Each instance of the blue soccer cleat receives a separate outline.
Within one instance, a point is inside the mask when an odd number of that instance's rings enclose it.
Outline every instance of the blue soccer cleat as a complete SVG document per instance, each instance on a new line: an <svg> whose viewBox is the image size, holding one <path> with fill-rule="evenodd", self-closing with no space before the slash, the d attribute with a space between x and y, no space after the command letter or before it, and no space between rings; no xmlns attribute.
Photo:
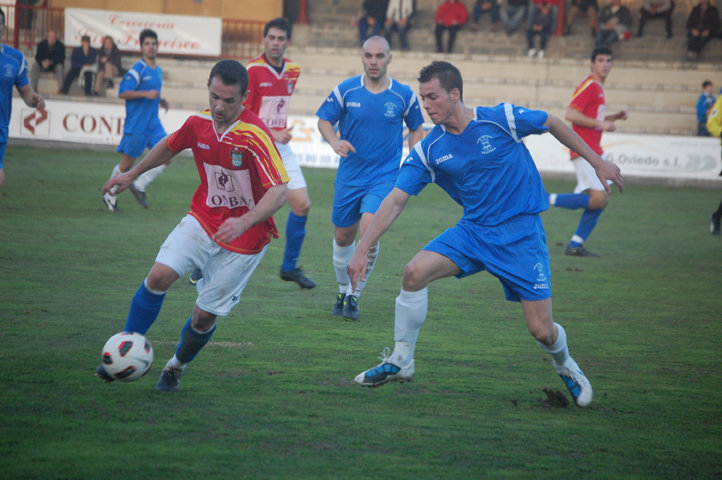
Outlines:
<svg viewBox="0 0 722 480"><path fill-rule="evenodd" d="M388 348L381 355L382 363L375 367L359 374L355 377L354 382L358 385L368 387L375 387L390 381L397 381L402 383L411 380L414 374L415 368L413 359L407 366L401 367L388 361Z"/></svg>
<svg viewBox="0 0 722 480"><path fill-rule="evenodd" d="M578 366L574 360L571 360L572 368L560 367L554 367L565 384L578 407L586 407L591 404L593 396L593 391L590 383Z"/></svg>

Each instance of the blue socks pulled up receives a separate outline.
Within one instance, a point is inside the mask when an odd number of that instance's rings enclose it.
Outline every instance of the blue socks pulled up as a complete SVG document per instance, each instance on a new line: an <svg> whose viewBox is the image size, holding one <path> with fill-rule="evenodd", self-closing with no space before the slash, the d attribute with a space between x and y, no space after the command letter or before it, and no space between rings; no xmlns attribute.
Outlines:
<svg viewBox="0 0 722 480"><path fill-rule="evenodd" d="M286 226L286 239L284 257L280 270L288 272L297 268L297 263L305 236L306 232L305 227L308 216L297 216L290 210Z"/></svg>
<svg viewBox="0 0 722 480"><path fill-rule="evenodd" d="M181 338L176 350L175 356L182 364L186 364L192 361L200 350L207 344L217 328L215 324L208 332L200 333L195 330L191 327L191 319L189 318L182 331Z"/></svg>
<svg viewBox="0 0 722 480"><path fill-rule="evenodd" d="M145 279L136 292L131 302L129 313L124 327L124 331L136 332L145 335L147 331L156 319L162 306L166 293L159 294L149 291L145 284Z"/></svg>

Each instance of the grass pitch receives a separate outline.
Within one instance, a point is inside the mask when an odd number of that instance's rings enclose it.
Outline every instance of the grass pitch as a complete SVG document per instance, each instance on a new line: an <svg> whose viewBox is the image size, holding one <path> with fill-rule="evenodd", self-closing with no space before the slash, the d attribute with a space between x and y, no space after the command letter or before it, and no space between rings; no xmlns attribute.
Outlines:
<svg viewBox="0 0 722 480"><path fill-rule="evenodd" d="M198 180L191 158L179 157L148 189L149 210L141 209L128 192L120 196L121 215L106 212L99 191L119 157L112 153L68 151L9 146L5 160L6 184L0 193L0 475L9 479L243 478L254 479L423 479L454 478L708 479L722 477L722 376L720 372L722 242L708 232L708 216L720 201L720 191L628 185L626 194L615 193L587 247L604 255L598 259L564 257L563 250L578 221L579 213L555 208L543 214L551 257L555 318L568 331L570 350L594 385L596 399L590 408L547 408L543 388L565 390L546 356L526 331L518 304L505 302L499 282L487 274L436 282L430 287L429 314L418 341L414 382L364 389L352 385L354 375L378 363L377 352L393 343L393 311L404 265L420 247L459 218L460 209L434 185L415 198L382 241L380 259L360 302L361 321L351 323L329 315L336 289L331 257L330 211L334 171L305 169L313 205L301 261L304 270L320 284L309 292L278 279L284 239L274 241L232 315L220 320L216 335L187 370L178 394L160 394L153 389L163 364L171 356L196 294L183 278L170 290L158 319L148 333L157 358L149 374L138 382L105 384L92 377L105 340L122 328L132 295L148 271L163 240L185 213ZM548 191L571 191L571 181L545 181ZM275 216L282 234L288 207Z"/></svg>

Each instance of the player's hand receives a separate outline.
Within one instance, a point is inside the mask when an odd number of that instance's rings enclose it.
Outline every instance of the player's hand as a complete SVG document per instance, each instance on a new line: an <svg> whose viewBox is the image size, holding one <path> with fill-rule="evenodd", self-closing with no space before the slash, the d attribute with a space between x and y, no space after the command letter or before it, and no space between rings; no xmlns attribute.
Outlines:
<svg viewBox="0 0 722 480"><path fill-rule="evenodd" d="M232 217L225 220L216 233L212 237L214 241L225 243L231 243L242 235L250 226L242 217Z"/></svg>
<svg viewBox="0 0 722 480"><path fill-rule="evenodd" d="M626 120L628 119L628 115L626 110L621 110L617 115L619 120Z"/></svg>
<svg viewBox="0 0 722 480"><path fill-rule="evenodd" d="M157 98L159 96L160 92L157 90L149 90L145 92L146 99L147 98L153 100Z"/></svg>
<svg viewBox="0 0 722 480"><path fill-rule="evenodd" d="M166 113L168 112L170 105L167 99L163 98L161 98L159 104L164 109Z"/></svg>
<svg viewBox="0 0 722 480"><path fill-rule="evenodd" d="M616 130L616 128L613 122L605 120L601 122L601 129L604 131L608 132L612 132Z"/></svg>
<svg viewBox="0 0 722 480"><path fill-rule="evenodd" d="M37 94L36 93L33 97L32 101L32 105L36 108L40 110L45 110L46 107L44 99L41 95Z"/></svg>
<svg viewBox="0 0 722 480"><path fill-rule="evenodd" d="M272 135L275 141L282 144L287 144L292 138L291 129L292 131L293 126L282 130L271 130Z"/></svg>
<svg viewBox="0 0 722 480"><path fill-rule="evenodd" d="M356 153L356 151L352 144L346 140L340 140L334 148L335 153L336 153L342 157L348 157L349 152Z"/></svg>
<svg viewBox="0 0 722 480"><path fill-rule="evenodd" d="M364 282L366 278L367 260L367 256L365 252L361 252L357 249L347 265L347 270L353 291L355 291L359 278Z"/></svg>
<svg viewBox="0 0 722 480"><path fill-rule="evenodd" d="M102 192L103 194L110 193L114 195L123 191L133 182L135 178L128 172L111 177L104 185Z"/></svg>
<svg viewBox="0 0 722 480"><path fill-rule="evenodd" d="M601 181L607 193L611 193L611 189L608 183L610 181L617 185L621 193L624 191L624 181L622 177L620 168L615 164L604 159L603 162L596 167L596 172L598 177Z"/></svg>

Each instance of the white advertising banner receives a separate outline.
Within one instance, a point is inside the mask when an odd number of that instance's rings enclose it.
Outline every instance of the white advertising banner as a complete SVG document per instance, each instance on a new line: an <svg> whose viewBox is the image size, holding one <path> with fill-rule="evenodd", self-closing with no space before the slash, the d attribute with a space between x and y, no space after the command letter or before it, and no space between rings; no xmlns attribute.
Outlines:
<svg viewBox="0 0 722 480"><path fill-rule="evenodd" d="M104 36L109 35L114 39L120 50L133 51L140 51L139 36L140 32L147 28L154 30L158 36L158 52L162 54L198 55L220 56L221 52L222 22L220 18L180 15L168 15L72 8L65 8L64 44L70 47L79 46L82 35L90 35L92 47L98 48L101 44Z"/></svg>
<svg viewBox="0 0 722 480"><path fill-rule="evenodd" d="M720 140L715 138L695 137L616 134L610 133L603 136L603 145L607 158L620 166L623 175L680 180L709 180L722 182L722 177L717 176L722 169ZM13 113L9 128L9 137L34 140L115 146L121 141L125 109L122 103L108 104L92 102L49 101L47 112L40 112L25 105L20 98L14 97L13 102ZM339 158L321 136L317 129L317 118L313 116L301 116L289 115L287 124L292 127L292 147L301 166L308 167L337 168ZM566 173L573 174L574 170L569 160L569 151L549 134L528 136L525 141L541 173ZM160 111L161 122L168 133L175 131L195 111L171 109L167 112Z"/></svg>

